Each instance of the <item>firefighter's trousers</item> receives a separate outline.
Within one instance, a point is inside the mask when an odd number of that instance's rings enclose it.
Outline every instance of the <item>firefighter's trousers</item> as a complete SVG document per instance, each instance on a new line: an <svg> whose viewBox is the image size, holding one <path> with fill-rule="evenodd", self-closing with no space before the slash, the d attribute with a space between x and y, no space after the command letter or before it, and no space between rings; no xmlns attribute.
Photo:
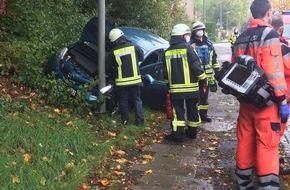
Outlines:
<svg viewBox="0 0 290 190"><path fill-rule="evenodd" d="M209 98L209 85L205 86L203 86L199 84L199 105L198 107L201 119L209 117L207 115L209 107L208 96Z"/></svg>
<svg viewBox="0 0 290 190"><path fill-rule="evenodd" d="M259 109L247 103L241 102L237 126L237 136L238 140L236 156L236 178L239 185L239 189L247 189L252 186L251 176L254 168L255 168L258 176L259 185L258 189L271 190L279 189L279 157L278 150L280 138L280 118L278 112L278 107L276 104L263 109Z"/></svg>
<svg viewBox="0 0 290 190"><path fill-rule="evenodd" d="M184 129L185 127L192 128L198 128L201 124L200 116L199 115L197 106L198 102L198 98L194 98L190 99L171 99L173 110L173 117L171 122L172 132L172 133L175 138L183 138L184 136Z"/></svg>

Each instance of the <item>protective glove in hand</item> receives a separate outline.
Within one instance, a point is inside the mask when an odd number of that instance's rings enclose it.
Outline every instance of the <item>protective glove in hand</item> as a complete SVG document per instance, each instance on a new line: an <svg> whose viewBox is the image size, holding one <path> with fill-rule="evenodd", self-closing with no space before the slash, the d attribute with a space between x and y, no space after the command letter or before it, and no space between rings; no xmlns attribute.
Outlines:
<svg viewBox="0 0 290 190"><path fill-rule="evenodd" d="M282 104L284 105L280 105L279 108L279 109L281 120L282 123L286 123L289 115L290 114L290 110L289 109L288 104Z"/></svg>
<svg viewBox="0 0 290 190"><path fill-rule="evenodd" d="M209 87L211 92L216 92L217 90L217 85L215 80L211 80L210 82L209 80Z"/></svg>

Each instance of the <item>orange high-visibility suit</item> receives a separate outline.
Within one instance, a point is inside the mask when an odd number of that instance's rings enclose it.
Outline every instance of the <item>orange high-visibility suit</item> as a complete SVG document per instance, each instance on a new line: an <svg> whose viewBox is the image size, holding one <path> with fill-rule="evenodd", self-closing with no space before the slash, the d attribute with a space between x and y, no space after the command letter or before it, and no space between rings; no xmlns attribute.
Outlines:
<svg viewBox="0 0 290 190"><path fill-rule="evenodd" d="M287 88L286 98L289 105L290 97L290 47L287 45L283 43L281 45L283 59L284 69L284 74L286 82ZM281 128L280 133L281 137L283 135L285 130L286 130L287 125L287 121L286 123L281 123ZM282 43L281 39L280 37L280 43L281 41Z"/></svg>
<svg viewBox="0 0 290 190"><path fill-rule="evenodd" d="M259 109L252 105L246 102L240 102L240 106L239 115L237 123L237 136L238 140L236 158L236 170L235 175L239 185L239 189L246 189L253 188L253 184L251 176L254 168L256 168L259 184L259 188L263 187L265 189L279 189L279 162L278 147L280 139L280 120L278 104L274 104L263 109ZM257 63L264 71L266 78L274 89L274 94L277 102L281 102L285 100L286 84L284 77L284 72L281 48L278 35L271 27L271 25L261 19L252 19L249 24L248 29L239 36L235 45L232 58L232 62L236 61L237 56L244 54L250 55L256 59Z"/></svg>

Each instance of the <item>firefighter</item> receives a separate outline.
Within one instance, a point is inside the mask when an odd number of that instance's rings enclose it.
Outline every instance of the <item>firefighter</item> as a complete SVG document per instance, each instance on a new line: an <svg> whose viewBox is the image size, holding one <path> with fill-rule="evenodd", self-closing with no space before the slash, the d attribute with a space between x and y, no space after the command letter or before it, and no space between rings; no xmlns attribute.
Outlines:
<svg viewBox="0 0 290 190"><path fill-rule="evenodd" d="M231 49L233 52L233 48L235 41L236 43L237 36L238 38L239 33L237 29L238 28L234 28L234 32L230 34L228 41L231 43Z"/></svg>
<svg viewBox="0 0 290 190"><path fill-rule="evenodd" d="M183 142L185 135L192 139L195 139L197 135L197 129L201 124L201 122L198 111L198 103L199 99L198 94L198 81L206 86L207 82L206 76L201 66L200 61L195 51L188 43L190 39L190 28L185 24L178 24L173 27L171 34L170 47L165 52L163 63L164 67L164 76L165 80L168 85L172 106L173 117L171 120L171 125L172 131L170 135L166 135L165 139L175 142ZM185 121L185 110L187 115Z"/></svg>
<svg viewBox="0 0 290 190"><path fill-rule="evenodd" d="M236 58L241 55L246 54L255 58L258 65L263 69L267 80L274 90L273 94L277 103L262 109L259 109L247 102L240 101L240 105L239 114L237 122L237 138L238 140L236 154L236 163L235 176L240 189L255 189L252 179L252 171L256 170L258 181L258 189L269 190L279 190L279 156L278 151L280 136L280 131L281 123L287 120L289 113L289 109L285 98L286 88L281 50L278 34L272 28L270 24L272 19L272 6L269 0L253 0L250 7L253 19L250 22L246 31L240 34L234 46L234 51L232 57L232 62L236 62Z"/></svg>
<svg viewBox="0 0 290 190"><path fill-rule="evenodd" d="M107 58L106 63L106 72L110 77L114 79L115 88L120 108L121 118L124 125L128 124L129 120L129 95L133 102L135 110L135 125L144 125L144 119L142 107L142 101L140 97L140 86L143 85L138 65L138 62L144 60L144 55L142 49L131 42L128 39L120 29L116 28L110 31L109 36L110 41L114 47L110 51Z"/></svg>
<svg viewBox="0 0 290 190"><path fill-rule="evenodd" d="M201 22L197 21L199 22L195 22L192 26L191 38L190 42L191 46L195 49L201 61L202 65L202 67L207 77L207 79L209 83L209 85L204 86L204 84L199 84L199 99L200 97L199 106L199 111L202 122L211 122L212 120L208 115L209 104L208 101L209 91L214 92L218 91L217 90L217 85L214 76L215 72L219 71L220 66L219 62L217 60L217 55L215 51L214 47L211 41L206 37L205 32L205 25Z"/></svg>

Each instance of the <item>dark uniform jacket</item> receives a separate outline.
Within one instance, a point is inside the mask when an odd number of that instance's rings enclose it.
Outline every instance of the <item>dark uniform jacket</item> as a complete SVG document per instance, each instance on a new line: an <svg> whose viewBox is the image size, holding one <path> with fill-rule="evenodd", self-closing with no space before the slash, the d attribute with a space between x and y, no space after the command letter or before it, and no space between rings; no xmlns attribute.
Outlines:
<svg viewBox="0 0 290 190"><path fill-rule="evenodd" d="M183 99L198 98L198 81L202 80L206 83L206 76L201 66L200 60L196 53L191 46L187 43L183 37L177 36L173 36L170 41L170 46L165 52L164 61L163 59L164 67L164 78L168 85L169 90L172 99Z"/></svg>
<svg viewBox="0 0 290 190"><path fill-rule="evenodd" d="M116 87L122 87L134 85L142 85L141 75L139 70L138 63L144 59L144 54L141 48L135 45L129 41L126 37L123 36L119 38L121 38L116 41L116 45L111 49L108 55L106 62L106 73L108 76L108 78L113 79Z"/></svg>

